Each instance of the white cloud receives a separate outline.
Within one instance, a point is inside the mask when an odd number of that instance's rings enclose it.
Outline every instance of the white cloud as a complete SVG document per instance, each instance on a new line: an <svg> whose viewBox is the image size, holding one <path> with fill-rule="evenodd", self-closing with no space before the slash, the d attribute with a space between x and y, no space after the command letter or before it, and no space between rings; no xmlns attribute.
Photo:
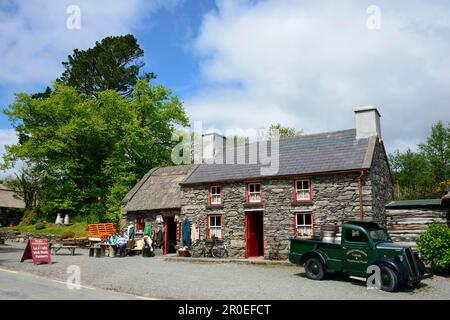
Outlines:
<svg viewBox="0 0 450 320"><path fill-rule="evenodd" d="M151 14L162 8L171 10L178 4L179 0L94 0L31 0L27 1L11 0L0 0L0 59L1 63L0 82L12 84L47 83L56 79L60 74L62 70L61 62L67 60L67 56L72 53L74 48L84 49L93 46L95 42L107 36L126 34L141 26L142 18ZM81 11L81 29L69 30L66 26L66 22L70 15L66 11L69 5L78 5Z"/></svg>
<svg viewBox="0 0 450 320"><path fill-rule="evenodd" d="M403 148L423 140L428 134L432 123L437 120L450 121L450 41L450 9L447 3L430 3L414 1L378 1L382 17L380 30L368 30L366 23L369 16L366 11L371 2L357 1L312 1L269 0L265 1L218 1L218 10L205 16L198 36L193 43L193 50L202 60L202 89L187 99L186 106L192 119L202 119L208 125L225 128L232 127L258 127L277 122L309 132L354 128L354 109L359 106L373 105L378 107L382 115L382 133L388 149Z"/></svg>

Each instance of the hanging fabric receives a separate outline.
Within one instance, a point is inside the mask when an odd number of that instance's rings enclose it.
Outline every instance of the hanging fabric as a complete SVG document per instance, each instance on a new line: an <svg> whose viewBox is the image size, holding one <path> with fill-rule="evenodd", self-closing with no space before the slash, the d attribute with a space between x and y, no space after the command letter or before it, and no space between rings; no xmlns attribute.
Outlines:
<svg viewBox="0 0 450 320"><path fill-rule="evenodd" d="M145 222L144 232L144 236L146 235L150 237L151 239L152 237L152 232L153 226L152 222Z"/></svg>
<svg viewBox="0 0 450 320"><path fill-rule="evenodd" d="M127 229L127 233L129 240L134 240L135 228L133 224L130 224Z"/></svg>
<svg viewBox="0 0 450 320"><path fill-rule="evenodd" d="M191 233L190 222L186 216L182 224L182 236L183 246L191 246Z"/></svg>
<svg viewBox="0 0 450 320"><path fill-rule="evenodd" d="M195 223L192 224L191 239L192 243L193 243L199 239L199 228L197 224Z"/></svg>

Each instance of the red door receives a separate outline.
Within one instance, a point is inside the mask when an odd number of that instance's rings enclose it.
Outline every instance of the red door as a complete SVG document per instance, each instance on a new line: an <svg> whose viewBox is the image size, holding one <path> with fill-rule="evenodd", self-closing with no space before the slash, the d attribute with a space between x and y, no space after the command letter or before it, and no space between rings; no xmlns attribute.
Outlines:
<svg viewBox="0 0 450 320"><path fill-rule="evenodd" d="M264 255L263 230L263 216L262 212L246 212L246 257L256 257Z"/></svg>

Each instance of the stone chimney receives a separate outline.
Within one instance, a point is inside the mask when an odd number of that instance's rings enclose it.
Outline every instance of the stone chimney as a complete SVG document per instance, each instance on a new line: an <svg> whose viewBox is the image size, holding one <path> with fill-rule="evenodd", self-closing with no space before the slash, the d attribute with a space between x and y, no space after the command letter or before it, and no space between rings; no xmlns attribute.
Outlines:
<svg viewBox="0 0 450 320"><path fill-rule="evenodd" d="M204 133L202 136L202 162L210 164L215 163L221 164L223 161L224 149L226 141L226 137L216 132L212 131L213 132Z"/></svg>
<svg viewBox="0 0 450 320"><path fill-rule="evenodd" d="M369 106L365 106L357 109L354 111L356 116L356 135L357 139L361 138L376 137L381 138L380 118L381 116L376 107Z"/></svg>

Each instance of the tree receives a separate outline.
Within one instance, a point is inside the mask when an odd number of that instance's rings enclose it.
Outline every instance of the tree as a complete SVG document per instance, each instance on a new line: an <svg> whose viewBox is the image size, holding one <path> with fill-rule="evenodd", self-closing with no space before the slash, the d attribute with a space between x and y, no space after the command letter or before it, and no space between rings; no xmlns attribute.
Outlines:
<svg viewBox="0 0 450 320"><path fill-rule="evenodd" d="M304 132L302 130L298 131L294 128L285 127L283 126L279 123L275 124L272 124L269 129L269 137L273 136L275 130L278 130L278 135L279 133L280 138L289 138L301 136Z"/></svg>
<svg viewBox="0 0 450 320"><path fill-rule="evenodd" d="M435 123L432 127L431 135L427 139L426 143L419 144L419 148L429 164L432 177L436 182L442 182L450 178L450 122L446 129L442 121Z"/></svg>
<svg viewBox="0 0 450 320"><path fill-rule="evenodd" d="M97 95L99 91L111 89L126 95L131 93L134 86L140 78L148 81L156 77L154 73L141 73L144 63L140 58L144 56L144 50L140 48L135 37L129 34L124 36L108 37L96 43L94 47L86 50L81 50L75 49L72 55L68 56L68 61L62 63L66 70L57 81L75 87L84 96L89 97L93 95Z"/></svg>
<svg viewBox="0 0 450 320"><path fill-rule="evenodd" d="M15 173L16 179L8 179L5 181L5 185L12 189L20 198L24 201L26 209L32 209L37 206L41 189L42 176L38 173L31 167L25 167L20 170L19 173Z"/></svg>
<svg viewBox="0 0 450 320"><path fill-rule="evenodd" d="M108 212L111 219L117 220L120 215L120 201L129 189L152 167L171 163L170 154L175 142L171 141L171 135L177 124L183 126L188 124L181 102L166 88L160 85L152 85L143 79L136 83L130 96L124 96L113 90L98 91L97 97L87 97L78 93L76 89L63 84L56 84L53 91L48 98L34 98L27 94L17 94L15 102L4 111L18 134L26 138L19 140L18 144L6 146L2 168L12 168L16 161L20 160L32 163L36 171L44 177L41 207L45 211L64 211L80 213Z"/></svg>
<svg viewBox="0 0 450 320"><path fill-rule="evenodd" d="M396 195L398 199L407 200L432 197L433 181L432 177L429 174L429 167L426 158L420 153L414 152L408 149L402 153L397 150L392 154L390 155L389 160L391 166L393 179L394 180Z"/></svg>
<svg viewBox="0 0 450 320"><path fill-rule="evenodd" d="M389 156L396 192L396 200L430 198L438 198L442 196L443 190L450 185L450 165L449 161L450 155L450 125L445 128L442 122L440 121L432 126L431 134L424 143L418 144L418 152L414 152L409 149L402 153L397 150Z"/></svg>

